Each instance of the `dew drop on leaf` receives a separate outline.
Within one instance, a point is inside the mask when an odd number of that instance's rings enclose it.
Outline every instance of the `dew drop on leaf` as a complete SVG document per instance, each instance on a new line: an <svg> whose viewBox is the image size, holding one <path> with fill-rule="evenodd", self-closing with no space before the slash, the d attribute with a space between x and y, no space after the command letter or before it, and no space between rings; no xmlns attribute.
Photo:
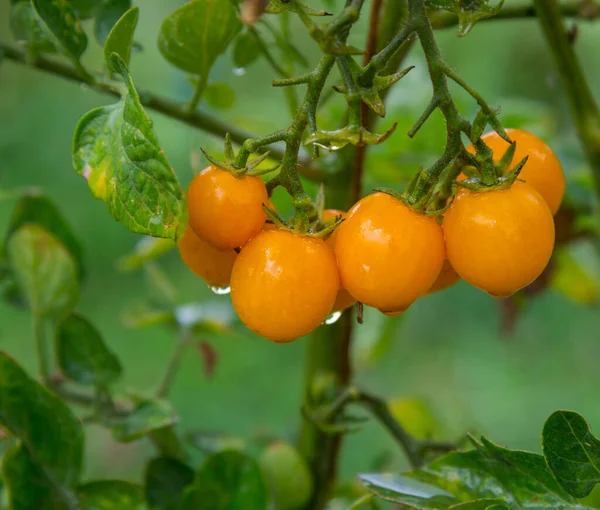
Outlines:
<svg viewBox="0 0 600 510"><path fill-rule="evenodd" d="M233 70L234 75L239 76L244 76L246 73L246 68L242 67L234 67Z"/></svg>

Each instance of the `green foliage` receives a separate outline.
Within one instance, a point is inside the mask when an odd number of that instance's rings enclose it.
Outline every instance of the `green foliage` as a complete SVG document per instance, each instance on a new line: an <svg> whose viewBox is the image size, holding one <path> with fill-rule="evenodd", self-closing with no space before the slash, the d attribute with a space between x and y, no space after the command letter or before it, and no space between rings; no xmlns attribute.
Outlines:
<svg viewBox="0 0 600 510"><path fill-rule="evenodd" d="M256 37L249 31L245 31L240 33L235 40L233 51L233 58L234 64L238 67L243 68L248 66L257 60L261 52L260 45Z"/></svg>
<svg viewBox="0 0 600 510"><path fill-rule="evenodd" d="M202 97L206 104L212 107L212 108L220 110L229 109L233 107L235 100L235 94L231 86L225 83L212 83L207 86L204 91Z"/></svg>
<svg viewBox="0 0 600 510"><path fill-rule="evenodd" d="M130 60L133 41L133 36L138 22L139 14L139 9L136 5L124 13L112 27L105 39L104 46L104 55L107 66L112 53L118 54L128 67Z"/></svg>
<svg viewBox="0 0 600 510"><path fill-rule="evenodd" d="M130 413L123 417L115 418L110 422L115 439L122 442L130 442L140 438L154 431L169 427L177 423L177 419L169 402L162 400L143 400L138 402L134 410Z"/></svg>
<svg viewBox="0 0 600 510"><path fill-rule="evenodd" d="M266 510L267 504L267 493L258 466L254 460L241 453L232 451L217 452L208 458L196 474L193 486L186 491L181 510L196 510L201 507L210 510Z"/></svg>
<svg viewBox="0 0 600 510"><path fill-rule="evenodd" d="M82 462L83 444L83 432L80 421L74 416L63 401L29 377L18 364L4 353L0 353L0 424L12 435L20 441L20 445L14 447L4 459L3 470L9 494L14 508L26 510L36 508L33 504L49 501L55 499L64 503L72 500L72 488L79 480ZM24 488L33 486L37 490L29 492Z"/></svg>
<svg viewBox="0 0 600 510"><path fill-rule="evenodd" d="M80 278L84 273L84 267L82 249L81 245L71 228L62 214L53 202L45 195L39 191L33 190L24 193L15 205L6 235L6 244L10 240L10 236L22 226L26 224L34 224L44 229L55 237L66 249L77 265Z"/></svg>
<svg viewBox="0 0 600 510"><path fill-rule="evenodd" d="M294 447L288 443L282 442L276 442L269 446L262 455L259 460L260 469L271 500L276 508L280 510L294 510L302 508L309 502L313 489L313 482L312 475L305 461Z"/></svg>
<svg viewBox="0 0 600 510"><path fill-rule="evenodd" d="M575 499L563 490L554 479L542 456L531 453L504 449L483 438L482 443L476 445L476 450L452 453L430 464L423 469L409 472L401 476L389 475L359 475L360 480L379 497L414 508L446 509L464 503L479 504L478 500L498 499L509 504L513 508L575 508L580 507Z"/></svg>
<svg viewBox="0 0 600 510"><path fill-rule="evenodd" d="M53 37L53 39L59 51L74 61L78 65L81 56L87 47L87 37L79 23L70 4L60 0L31 0L33 7L46 29Z"/></svg>
<svg viewBox="0 0 600 510"><path fill-rule="evenodd" d="M140 510L143 500L143 488L136 484L124 481L116 480L104 480L100 481L89 482L78 487L77 494L81 506L81 510Z"/></svg>
<svg viewBox="0 0 600 510"><path fill-rule="evenodd" d="M570 494L579 498L587 496L600 481L600 441L592 433L589 425L583 417L575 412L565 411L556 411L549 417L544 426L542 440L544 453L549 467L559 484Z"/></svg>
<svg viewBox="0 0 600 510"><path fill-rule="evenodd" d="M50 53L58 51L52 38L35 12L30 2L18 2L11 5L10 22L10 27L15 38L19 41L27 43L28 57L32 60L40 53Z"/></svg>
<svg viewBox="0 0 600 510"><path fill-rule="evenodd" d="M188 466L177 459L166 457L158 457L150 461L146 467L145 479L146 501L150 510L178 510L185 488L192 484L194 480L194 471Z"/></svg>
<svg viewBox="0 0 600 510"><path fill-rule="evenodd" d="M67 313L75 307L79 294L78 273L76 264L67 250L54 236L35 224L24 224L15 232L9 238L7 249L9 263L21 293L25 297L28 304L34 314L39 317L59 317Z"/></svg>
<svg viewBox="0 0 600 510"><path fill-rule="evenodd" d="M158 38L158 46L165 59L178 68L191 74L200 75L205 81L216 58L224 52L241 27L234 5L230 1L214 0L193 0L178 8L163 21Z"/></svg>
<svg viewBox="0 0 600 510"><path fill-rule="evenodd" d="M143 109L126 65L118 55L114 54L109 58L109 68L122 76L127 85L120 102L112 106L101 107L88 112L79 122L73 139L73 160L76 173L86 178L94 197L104 200L111 214L133 232L172 239L177 239L182 211L183 194L173 170L159 145L152 128L152 122Z"/></svg>
<svg viewBox="0 0 600 510"><path fill-rule="evenodd" d="M131 7L131 0L104 0L102 4L98 8L96 13L95 28L95 37L100 44L104 44L113 28L122 17Z"/></svg>
<svg viewBox="0 0 600 510"><path fill-rule="evenodd" d="M56 328L56 352L59 366L62 372L67 378L84 385L93 385L99 388L105 388L116 380L121 374L121 366L119 361L113 353L108 349L96 328L83 316L76 314L71 314L59 322Z"/></svg>

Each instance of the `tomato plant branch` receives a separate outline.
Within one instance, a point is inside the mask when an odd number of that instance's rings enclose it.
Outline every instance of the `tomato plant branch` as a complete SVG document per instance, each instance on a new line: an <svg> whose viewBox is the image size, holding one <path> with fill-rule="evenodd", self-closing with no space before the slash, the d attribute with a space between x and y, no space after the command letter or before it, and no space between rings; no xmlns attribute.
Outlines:
<svg viewBox="0 0 600 510"><path fill-rule="evenodd" d="M228 132L234 142L242 144L245 140L257 137L238 128L199 111L189 112L184 105L146 91L138 91L142 105L173 119L223 139ZM13 46L0 42L0 56L19 64L27 65L41 71L78 83L82 84L99 93L116 97L121 97L120 88L111 83L97 80L80 74L76 69L71 66L55 60L40 56L33 63L29 64L25 52ZM317 180L321 179L321 173L317 170L309 159L301 159L300 170L307 178ZM275 147L271 151L274 157L281 159L283 155L283 151Z"/></svg>
<svg viewBox="0 0 600 510"><path fill-rule="evenodd" d="M347 405L354 403L366 408L389 432L402 448L412 467L417 468L424 464L426 454L431 451L448 452L456 449L456 444L449 442L418 439L411 435L392 414L386 401L378 397L362 391L355 387L347 387L329 407L318 415L323 422L332 421L343 412Z"/></svg>
<svg viewBox="0 0 600 510"><path fill-rule="evenodd" d="M597 194L600 196L600 110L587 81L579 60L569 39L561 18L562 14L559 6L555 0L535 0L535 5L540 23L547 42L552 52L566 91L570 106L572 117L581 143L593 174Z"/></svg>
<svg viewBox="0 0 600 510"><path fill-rule="evenodd" d="M594 19L600 16L600 7L594 3L590 2L584 3L580 0L561 2L557 7L561 16L567 17L587 19ZM536 8L532 2L525 2L527 3L505 5L494 17L480 19L478 23L484 22L533 18L537 17ZM434 29L441 29L453 27L458 24L458 17L453 13L442 11L436 11L429 14Z"/></svg>
<svg viewBox="0 0 600 510"><path fill-rule="evenodd" d="M190 339L187 333L183 332L176 339L177 342L167 366L164 376L156 391L156 398L163 398L167 397L181 365L185 352L190 345Z"/></svg>

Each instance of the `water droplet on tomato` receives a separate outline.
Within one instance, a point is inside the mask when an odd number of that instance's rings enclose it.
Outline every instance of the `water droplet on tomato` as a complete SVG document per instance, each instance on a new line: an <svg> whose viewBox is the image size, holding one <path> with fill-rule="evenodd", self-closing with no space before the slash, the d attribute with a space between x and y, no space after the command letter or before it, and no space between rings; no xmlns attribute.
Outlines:
<svg viewBox="0 0 600 510"><path fill-rule="evenodd" d="M327 325L331 325L337 322L342 315L342 311L336 311L329 315L325 320L323 324Z"/></svg>
<svg viewBox="0 0 600 510"><path fill-rule="evenodd" d="M230 287L221 287L211 286L209 287L212 292L217 295L226 295L230 293Z"/></svg>

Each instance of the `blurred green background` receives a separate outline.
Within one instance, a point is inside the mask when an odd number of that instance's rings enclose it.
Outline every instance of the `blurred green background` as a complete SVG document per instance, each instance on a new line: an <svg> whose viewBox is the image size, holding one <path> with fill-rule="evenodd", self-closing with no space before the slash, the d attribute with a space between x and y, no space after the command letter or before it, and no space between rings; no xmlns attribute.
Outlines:
<svg viewBox="0 0 600 510"><path fill-rule="evenodd" d="M356 328L356 380L361 386L386 397L420 398L433 409L441 425L439 435L452 439L467 431L484 434L501 444L538 451L541 428L546 417L557 408L577 410L600 430L597 388L600 381L600 313L593 302L583 306L552 290L532 301L519 318L513 334L502 336L499 302L461 282L449 291L420 299L398 322L368 311L365 325ZM111 219L103 203L92 198L85 181L73 174L71 160L71 139L77 121L88 109L115 101L76 84L6 61L0 63L0 190L37 185L58 203L84 244L88 275L79 309L93 320L122 361L126 372L120 388L151 392L160 379L175 339L162 327L130 330L122 322L122 312L150 293L142 272L120 273L114 262L132 249L139 238ZM292 437L299 423L305 339L286 345L274 345L253 335L238 324L235 333L209 339L219 354L215 375L206 380L198 353L189 350L170 397L181 417L181 430L219 431L248 437L261 433ZM548 140L560 156L570 180L586 170L568 112L560 81L535 20L482 22L465 38L458 38L453 28L439 33L439 42L449 63L493 105L502 105L505 127L524 126ZM394 88L383 128L398 120L398 131L382 146L373 149L368 159L366 191L376 185L402 185L404 176L435 159L444 150L444 126L437 116L411 141L405 134L427 103L430 89L420 51L414 50L408 60L417 67ZM282 92L271 88L272 70L262 61L236 73L229 53L218 60L210 80L228 82L235 90L235 106L228 111L205 110L229 122L262 135L290 123ZM155 45L161 20L183 1L167 0L140 0L140 21L136 37L145 50L133 56L131 68L137 87L184 101L193 93L185 76L162 60ZM118 445L100 428L88 427L88 476L139 478L149 444ZM190 181L200 146L219 152L221 141L150 111L160 142L184 186ZM375 421L369 421L360 432L350 435L344 443L341 466L344 478L373 468L375 460L387 451L394 456L393 468L405 467L401 454ZM14 355L33 374L35 363L29 313L0 305L0 348ZM159 262L172 280L182 302L206 300L228 301L228 297L216 297L188 272L174 251ZM598 57L600 25L580 21L577 49L596 94L600 88ZM294 42L313 64L319 54L301 26L293 25ZM323 127L342 126L343 102L336 98L323 113ZM389 350L373 363L368 363L374 343L385 331L391 335ZM90 70L101 69L101 48L91 40L83 61ZM9 0L0 0L0 40L13 41L8 28ZM8 199L0 201L0 230L6 227L14 202ZM472 101L456 90L462 111L472 117L476 110ZM363 46L366 26L361 22L353 33L352 43ZM598 275L592 260L592 279Z"/></svg>

